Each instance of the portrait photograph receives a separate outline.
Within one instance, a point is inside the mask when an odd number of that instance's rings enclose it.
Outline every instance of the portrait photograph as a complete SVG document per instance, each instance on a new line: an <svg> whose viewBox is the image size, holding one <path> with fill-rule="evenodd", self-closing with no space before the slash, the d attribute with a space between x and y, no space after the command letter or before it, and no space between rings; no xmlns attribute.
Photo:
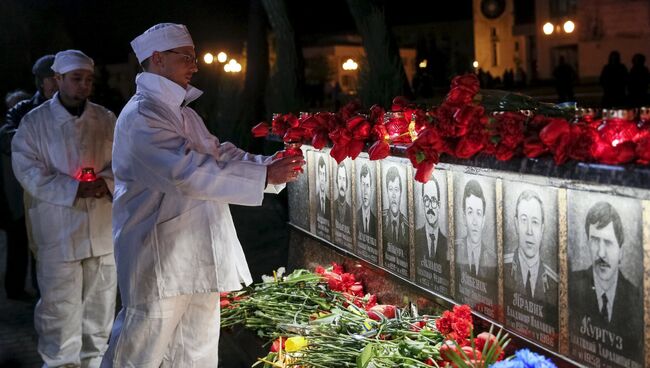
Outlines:
<svg viewBox="0 0 650 368"><path fill-rule="evenodd" d="M383 255L384 267L408 279L410 270L410 232L408 196L407 166L411 164L406 160L385 159L381 161L382 195L382 223Z"/></svg>
<svg viewBox="0 0 650 368"><path fill-rule="evenodd" d="M334 232L333 241L336 245L351 251L353 249L352 214L352 209L353 177L352 160L348 157L338 165L333 160L331 181L333 186L333 205L332 210L334 219L333 234Z"/></svg>
<svg viewBox="0 0 650 368"><path fill-rule="evenodd" d="M583 363L596 366L627 367L645 367L644 356L644 324L642 207L640 200L585 191L569 190L567 194L568 220L569 309L570 356Z"/></svg>
<svg viewBox="0 0 650 368"><path fill-rule="evenodd" d="M316 235L329 241L331 241L332 218L331 181L330 175L331 165L333 161L327 151L319 152L315 151L311 151L311 155L309 160L310 170L312 177L310 181L311 185L310 191L311 205L312 211L311 232Z"/></svg>
<svg viewBox="0 0 650 368"><path fill-rule="evenodd" d="M377 183L377 175L376 162L369 160L365 154L362 154L353 161L355 168L355 186L356 192L354 209L356 228L356 254L360 257L374 264L378 265L379 259L379 243L377 238L378 232L378 228Z"/></svg>
<svg viewBox="0 0 650 368"><path fill-rule="evenodd" d="M448 206L447 171L435 169L427 183L413 182L413 193L415 217L415 236L414 240L415 258L415 275L417 283L432 291L450 297L450 258L448 245L453 244L448 241Z"/></svg>
<svg viewBox="0 0 650 368"><path fill-rule="evenodd" d="M497 318L498 296L498 279L496 242L495 179L487 177L457 172L454 176L455 247L456 299L491 318Z"/></svg>
<svg viewBox="0 0 650 368"><path fill-rule="evenodd" d="M503 184L504 288L504 310L506 326L524 336L551 348L557 348L558 340L558 299L559 295L558 254L558 219L557 188L535 185L514 181L503 180Z"/></svg>
<svg viewBox="0 0 650 368"><path fill-rule="evenodd" d="M308 162L303 168L304 172L299 175L296 181L291 182L287 184L289 213L289 219L292 224L308 231L310 230L310 216L309 185L309 172L308 168L310 155L307 147L302 146L303 156Z"/></svg>

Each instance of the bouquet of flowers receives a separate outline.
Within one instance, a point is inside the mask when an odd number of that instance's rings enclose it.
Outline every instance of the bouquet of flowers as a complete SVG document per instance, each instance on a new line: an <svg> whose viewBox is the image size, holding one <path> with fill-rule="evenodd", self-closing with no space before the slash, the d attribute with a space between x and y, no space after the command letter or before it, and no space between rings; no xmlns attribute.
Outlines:
<svg viewBox="0 0 650 368"><path fill-rule="evenodd" d="M420 316L414 309L379 304L375 295L364 292L363 287L353 274L344 272L340 265L332 264L329 268L317 267L315 271L297 270L285 276L282 268L271 277L265 277L264 281L237 292L222 294L222 328L239 324L255 330L260 337L270 339L270 352L264 357L259 358L257 366L268 367L392 367L398 366L417 367L487 367L503 358L508 339L503 333L482 332L475 337L471 311L468 306L457 306L439 316L427 315Z"/></svg>

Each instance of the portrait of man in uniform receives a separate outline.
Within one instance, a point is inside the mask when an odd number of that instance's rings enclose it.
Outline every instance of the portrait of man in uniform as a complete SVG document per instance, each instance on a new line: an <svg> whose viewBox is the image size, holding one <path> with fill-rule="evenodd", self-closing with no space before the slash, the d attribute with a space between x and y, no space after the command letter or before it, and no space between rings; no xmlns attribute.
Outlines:
<svg viewBox="0 0 650 368"><path fill-rule="evenodd" d="M355 160L358 184L356 200L356 217L357 237L356 235L357 246L356 250L359 256L373 263L378 264L377 221L376 180L377 182L375 165L366 158L359 157Z"/></svg>
<svg viewBox="0 0 650 368"><path fill-rule="evenodd" d="M331 208L330 197L329 174L329 158L326 153L314 153L314 158L317 158L317 164L315 170L315 183L316 187L315 194L315 229L316 235L324 238L330 241L331 235Z"/></svg>
<svg viewBox="0 0 650 368"><path fill-rule="evenodd" d="M463 226L465 235L456 241L456 268L458 295L461 302L469 304L479 311L492 318L496 318L497 262L494 228L494 203L488 204L482 187L477 179L470 179L466 183L462 191L461 205L457 214L457 222ZM489 220L491 231L486 233L486 225ZM487 210L488 206L492 209L489 214Z"/></svg>
<svg viewBox="0 0 650 368"><path fill-rule="evenodd" d="M322 155L318 159L317 171L316 173L318 185L318 214L325 218L330 218L329 188L328 179L328 170L326 162Z"/></svg>
<svg viewBox="0 0 650 368"><path fill-rule="evenodd" d="M375 183L374 178L369 168L369 163L363 163L359 173L359 179L360 205L357 211L357 221L360 232L376 239L377 233L377 218L375 213L374 204L375 203L374 192Z"/></svg>
<svg viewBox="0 0 650 368"><path fill-rule="evenodd" d="M339 245L351 250L353 246L352 239L352 221L351 198L351 181L348 166L351 160L345 160L338 164L334 172L335 186L334 215L334 242Z"/></svg>
<svg viewBox="0 0 650 368"><path fill-rule="evenodd" d="M344 162L341 162L336 169L336 195L335 206L336 210L335 214L336 221L343 224L350 225L351 223L351 213L349 201L349 193L350 183L348 177L348 171Z"/></svg>
<svg viewBox="0 0 650 368"><path fill-rule="evenodd" d="M447 238L442 231L441 219L442 207L447 204L442 203L440 186L436 177L432 176L426 183L416 185L421 187L419 198L422 212L417 214L419 218L424 217L423 226L415 229L415 255L416 281L434 291L444 294L449 295L450 262L449 257Z"/></svg>
<svg viewBox="0 0 650 368"><path fill-rule="evenodd" d="M621 360L616 357L623 357L632 361L639 367L643 366L644 323L643 318L643 298L641 288L634 285L623 273L623 259L628 241L639 243L639 239L628 239L626 233L628 223L624 222L615 207L607 201L598 201L590 207L586 215L583 229L588 243L586 247L591 265L587 269L572 271L569 279L570 331L573 337L572 342L582 339L598 344L597 356L610 363ZM590 360L581 345L578 349L572 344L572 354L585 363ZM641 213L637 212L638 217L634 217L634 221L639 221ZM624 207L634 214L633 208ZM642 263L636 264L642 267Z"/></svg>
<svg viewBox="0 0 650 368"><path fill-rule="evenodd" d="M557 248L555 239L545 239L543 235L555 225L555 216L548 216L543 202L538 193L532 190L526 189L521 192L514 203L514 215L506 211L507 216L506 221L514 225L514 238L506 236L508 242L504 259L505 268L504 277L505 308L507 325L528 338L534 339L551 347L556 347L557 341L557 331L558 276L554 266L547 263L542 251L544 247L550 247L548 254L557 255Z"/></svg>
<svg viewBox="0 0 650 368"><path fill-rule="evenodd" d="M409 277L409 227L408 216L404 209L407 208L406 203L406 197L405 173L400 173L397 165L392 165L387 168L384 178L383 184L385 187L385 197L383 201L384 206L382 216L382 227L384 247L384 265L389 269L405 277ZM405 167L400 168L405 171Z"/></svg>

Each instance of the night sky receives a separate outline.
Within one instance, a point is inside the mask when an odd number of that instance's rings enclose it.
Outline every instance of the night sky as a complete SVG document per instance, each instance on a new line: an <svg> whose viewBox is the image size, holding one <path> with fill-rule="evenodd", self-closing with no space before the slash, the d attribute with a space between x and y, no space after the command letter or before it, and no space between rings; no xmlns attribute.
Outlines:
<svg viewBox="0 0 650 368"><path fill-rule="evenodd" d="M94 58L97 64L126 62L131 51L129 42L149 27L159 22L173 22L186 24L193 36L199 55L202 51L222 49L238 54L243 50L247 34L248 11L249 1L188 0L184 1L145 0L1 0L0 5L0 49L0 64L5 66L0 72L0 77L4 82L0 89L0 93L19 87L27 88L32 87L30 68L32 63L42 55L69 48L78 48ZM311 1L305 0L286 0L288 11L298 36L348 31L355 31L354 21L350 14L345 0ZM444 2L401 0L385 1L388 24L393 25L423 23L441 20L471 19L471 0ZM434 11L422 11L426 7L434 7Z"/></svg>

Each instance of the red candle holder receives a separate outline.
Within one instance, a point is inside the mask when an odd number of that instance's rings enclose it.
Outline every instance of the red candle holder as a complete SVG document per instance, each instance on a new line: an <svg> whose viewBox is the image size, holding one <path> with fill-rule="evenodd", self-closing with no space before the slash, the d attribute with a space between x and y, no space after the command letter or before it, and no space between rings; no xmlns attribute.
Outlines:
<svg viewBox="0 0 650 368"><path fill-rule="evenodd" d="M79 181L86 182L92 182L97 180L97 178L93 168L82 168L78 178Z"/></svg>

